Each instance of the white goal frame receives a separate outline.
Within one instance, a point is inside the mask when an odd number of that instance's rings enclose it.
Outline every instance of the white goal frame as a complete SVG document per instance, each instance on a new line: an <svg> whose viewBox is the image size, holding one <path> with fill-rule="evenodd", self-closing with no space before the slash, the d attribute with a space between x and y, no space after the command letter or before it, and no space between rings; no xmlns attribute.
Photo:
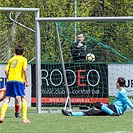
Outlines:
<svg viewBox="0 0 133 133"><path fill-rule="evenodd" d="M65 22L74 21L72 22L81 21L133 21L133 17L66 17L54 18L49 17L45 18L35 18L36 24L35 35L36 33L36 89L37 87L36 92L37 103L36 101L37 108L37 113L41 113L41 46L40 41L41 43L40 36L40 23L43 22ZM66 105L67 104L68 104L70 109L71 109L71 106L69 93L67 93L67 98L66 102L65 107ZM69 92L69 90L65 90L68 92ZM58 42L59 44L59 39ZM66 88L68 89L67 86Z"/></svg>

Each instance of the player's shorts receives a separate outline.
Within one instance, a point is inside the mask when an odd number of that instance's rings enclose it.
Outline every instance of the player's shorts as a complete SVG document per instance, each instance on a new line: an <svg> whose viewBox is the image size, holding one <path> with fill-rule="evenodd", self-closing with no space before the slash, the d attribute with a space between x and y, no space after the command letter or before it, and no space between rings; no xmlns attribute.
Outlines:
<svg viewBox="0 0 133 133"><path fill-rule="evenodd" d="M9 81L8 83L7 81L6 92L6 96L14 97L19 96L25 96L24 88L25 89L24 83L15 81Z"/></svg>

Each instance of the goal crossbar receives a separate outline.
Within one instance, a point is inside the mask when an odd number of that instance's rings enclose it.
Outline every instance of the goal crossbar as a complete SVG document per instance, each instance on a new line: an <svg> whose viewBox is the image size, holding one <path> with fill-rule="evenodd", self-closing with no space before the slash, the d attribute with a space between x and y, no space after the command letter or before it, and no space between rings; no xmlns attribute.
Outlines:
<svg viewBox="0 0 133 133"><path fill-rule="evenodd" d="M20 11L31 12L35 12L39 11L39 8L15 8L7 7L9 8L5 7L0 7L0 11Z"/></svg>
<svg viewBox="0 0 133 133"><path fill-rule="evenodd" d="M133 19L132 15L131 17L67 17L53 18L49 17L43 18L36 18L36 21L42 22L43 21L50 22L48 21L56 22L71 21L129 21L133 20Z"/></svg>

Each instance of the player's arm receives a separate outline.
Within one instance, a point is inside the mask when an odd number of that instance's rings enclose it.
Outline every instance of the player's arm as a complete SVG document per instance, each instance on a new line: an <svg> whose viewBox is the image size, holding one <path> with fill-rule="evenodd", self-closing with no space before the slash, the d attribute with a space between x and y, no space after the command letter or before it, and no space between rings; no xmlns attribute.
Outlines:
<svg viewBox="0 0 133 133"><path fill-rule="evenodd" d="M71 46L70 50L71 48L71 52L73 57L77 57L79 54L79 49L75 43Z"/></svg>
<svg viewBox="0 0 133 133"><path fill-rule="evenodd" d="M30 86L29 85L28 82L28 73L27 68L24 68L23 72L24 70L25 80L26 87Z"/></svg>
<svg viewBox="0 0 133 133"><path fill-rule="evenodd" d="M128 106L133 110L133 104L129 98L128 97L127 102Z"/></svg>
<svg viewBox="0 0 133 133"><path fill-rule="evenodd" d="M8 79L8 75L9 73L6 69L5 71L6 76Z"/></svg>
<svg viewBox="0 0 133 133"><path fill-rule="evenodd" d="M28 74L27 63L27 59L26 61L25 59L24 64L23 70L24 74L26 87L28 87L29 86L28 81Z"/></svg>
<svg viewBox="0 0 133 133"><path fill-rule="evenodd" d="M133 110L133 104L129 98L128 97L126 93L122 93L121 96L121 100L125 103Z"/></svg>
<svg viewBox="0 0 133 133"><path fill-rule="evenodd" d="M10 63L8 61L8 63L5 70L6 77L8 78L9 71L10 67Z"/></svg>
<svg viewBox="0 0 133 133"><path fill-rule="evenodd" d="M83 44L82 42L81 42L80 41L76 47L79 48L84 45Z"/></svg>

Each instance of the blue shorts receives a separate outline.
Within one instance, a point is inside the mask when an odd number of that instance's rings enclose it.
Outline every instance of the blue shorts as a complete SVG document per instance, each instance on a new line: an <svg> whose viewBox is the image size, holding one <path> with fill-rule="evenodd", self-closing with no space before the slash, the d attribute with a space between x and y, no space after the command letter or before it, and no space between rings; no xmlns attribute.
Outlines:
<svg viewBox="0 0 133 133"><path fill-rule="evenodd" d="M24 83L19 82L15 81L17 82L13 81L9 81L8 83L7 81L6 92L6 96L14 97L19 96L25 96L25 92L24 91L25 87Z"/></svg>

